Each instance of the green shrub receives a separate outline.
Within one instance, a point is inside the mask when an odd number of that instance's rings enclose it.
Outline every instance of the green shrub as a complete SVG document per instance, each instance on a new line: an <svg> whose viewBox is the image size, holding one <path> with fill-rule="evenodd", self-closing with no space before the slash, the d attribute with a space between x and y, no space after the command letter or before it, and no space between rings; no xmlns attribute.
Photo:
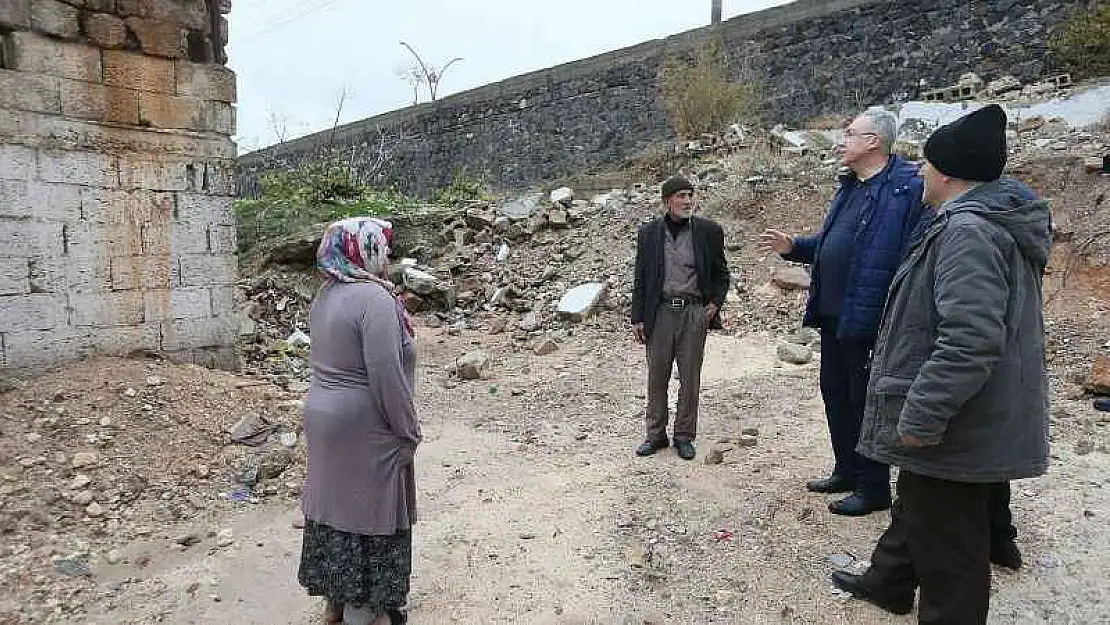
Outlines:
<svg viewBox="0 0 1110 625"><path fill-rule="evenodd" d="M472 201L491 201L493 197L486 184L478 177L473 176L467 170L463 169L456 172L450 184L436 191L433 195L433 202L437 205L447 207L454 207Z"/></svg>
<svg viewBox="0 0 1110 625"><path fill-rule="evenodd" d="M1110 4L1103 3L1062 24L1050 38L1049 49L1057 65L1062 69L1072 72L1079 78L1102 76L1110 74Z"/></svg>

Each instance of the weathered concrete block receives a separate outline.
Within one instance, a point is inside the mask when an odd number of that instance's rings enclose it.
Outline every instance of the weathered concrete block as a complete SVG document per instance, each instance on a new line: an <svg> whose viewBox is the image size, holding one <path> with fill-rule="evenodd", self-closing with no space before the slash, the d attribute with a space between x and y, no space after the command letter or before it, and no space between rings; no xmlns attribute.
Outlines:
<svg viewBox="0 0 1110 625"><path fill-rule="evenodd" d="M212 195L232 196L236 194L235 162L231 160L211 160L203 163L203 169L198 164L197 175L198 173L199 190Z"/></svg>
<svg viewBox="0 0 1110 625"><path fill-rule="evenodd" d="M85 293L111 290L110 273L110 264L107 257L82 258L76 259L64 256L41 255L32 257L29 261L31 288L33 292L54 293Z"/></svg>
<svg viewBox="0 0 1110 625"><path fill-rule="evenodd" d="M201 221L213 223L219 225L234 226L233 197L221 195L209 195L197 193L176 193L178 215L179 219L189 221Z"/></svg>
<svg viewBox="0 0 1110 625"><path fill-rule="evenodd" d="M100 82L102 74L101 50L90 46L53 39L31 32L14 32L9 37L13 59L12 67L16 70L91 82Z"/></svg>
<svg viewBox="0 0 1110 625"><path fill-rule="evenodd" d="M127 356L142 350L156 351L160 349L160 324L156 322L148 322L140 325L105 328L99 328L88 332L87 338L88 351L101 355L114 356Z"/></svg>
<svg viewBox="0 0 1110 625"><path fill-rule="evenodd" d="M130 17L125 20L127 25L139 40L143 52L148 55L173 59L187 57L186 30L178 23L173 21L139 17Z"/></svg>
<svg viewBox="0 0 1110 625"><path fill-rule="evenodd" d="M74 259L106 258L110 255L131 256L143 256L142 225L138 223L130 224L123 223L115 224L104 224L87 221L80 221L66 225L66 241L67 255Z"/></svg>
<svg viewBox="0 0 1110 625"><path fill-rule="evenodd" d="M117 0L115 6L115 12L124 17L144 17L176 22L187 28L198 30L207 29L209 16L205 0Z"/></svg>
<svg viewBox="0 0 1110 625"><path fill-rule="evenodd" d="M110 86L145 91L168 93L174 93L176 89L174 62L171 60L147 56L131 52L115 50L103 50L104 67L104 83Z"/></svg>
<svg viewBox="0 0 1110 625"><path fill-rule="evenodd" d="M83 356L89 344L89 336L65 327L44 331L29 331L4 335L4 344L5 366L15 369L43 369L53 367L63 362L75 360Z"/></svg>
<svg viewBox="0 0 1110 625"><path fill-rule="evenodd" d="M175 256L194 254L209 254L213 252L211 243L209 223L199 220L184 220L173 223L170 235L172 242L172 249Z"/></svg>
<svg viewBox="0 0 1110 625"><path fill-rule="evenodd" d="M85 327L110 327L143 324L145 307L143 291L127 291L76 293L70 294L71 318L71 325L76 328Z"/></svg>
<svg viewBox="0 0 1110 625"><path fill-rule="evenodd" d="M218 255L234 254L237 250L237 230L235 226L215 224L209 224L208 231L210 250L211 253Z"/></svg>
<svg viewBox="0 0 1110 625"><path fill-rule="evenodd" d="M224 286L215 286L210 288L210 306L213 316L230 316L236 311L237 307L236 301L238 289L234 286L226 285Z"/></svg>
<svg viewBox="0 0 1110 625"><path fill-rule="evenodd" d="M33 111L51 114L60 114L62 109L60 93L60 79L54 77L0 69L0 109L14 109L26 111Z"/></svg>
<svg viewBox="0 0 1110 625"><path fill-rule="evenodd" d="M157 191L184 191L191 187L195 166L191 161L175 158L156 160L146 155L125 155L120 157L121 185L122 189Z"/></svg>
<svg viewBox="0 0 1110 625"><path fill-rule="evenodd" d="M111 285L113 290L148 289L169 291L179 283L177 274L178 264L168 255L160 256L129 256L112 257L110 262L111 270Z"/></svg>
<svg viewBox="0 0 1110 625"><path fill-rule="evenodd" d="M208 101L189 97L150 92L143 92L140 97L140 118L145 126L162 129L178 129L202 132L214 132L227 135L233 134L235 125L234 109L229 103Z"/></svg>
<svg viewBox="0 0 1110 625"><path fill-rule="evenodd" d="M61 85L62 113L68 117L111 123L135 125L139 124L139 91L84 82L65 80Z"/></svg>
<svg viewBox="0 0 1110 625"><path fill-rule="evenodd" d="M144 255L170 255L174 247L174 243L171 236L171 225L168 217L160 220L154 220L144 223L142 229L142 243Z"/></svg>
<svg viewBox="0 0 1110 625"><path fill-rule="evenodd" d="M233 284L237 279L237 262L234 256L188 255L180 256L182 284L186 286L204 286Z"/></svg>
<svg viewBox="0 0 1110 625"><path fill-rule="evenodd" d="M80 218L81 206L79 192L83 187L73 185L27 181L0 180L0 217L32 217L39 220L71 220Z"/></svg>
<svg viewBox="0 0 1110 625"><path fill-rule="evenodd" d="M30 293L30 272L27 258L0 258L0 296L21 295Z"/></svg>
<svg viewBox="0 0 1110 625"><path fill-rule="evenodd" d="M145 223L153 221L169 223L175 210L175 200L172 193L133 189L131 190L81 187L81 217L89 221L106 224Z"/></svg>
<svg viewBox="0 0 1110 625"><path fill-rule="evenodd" d="M28 180L33 177L36 165L36 151L24 146L0 144L0 179L17 180Z"/></svg>
<svg viewBox="0 0 1110 625"><path fill-rule="evenodd" d="M4 2L0 2L0 26L15 29L24 29L30 27L31 15L31 4L30 0L4 0Z"/></svg>
<svg viewBox="0 0 1110 625"><path fill-rule="evenodd" d="M38 165L38 177L45 182L56 182L108 188L119 187L119 167L116 158L107 154L84 151L65 151L43 150L39 152Z"/></svg>
<svg viewBox="0 0 1110 625"><path fill-rule="evenodd" d="M87 13L84 19L84 31L91 43L103 49L120 49L126 46L127 40L127 31L125 22L116 16L105 13Z"/></svg>
<svg viewBox="0 0 1110 625"><path fill-rule="evenodd" d="M57 294L26 294L0 297L0 333L13 333L37 330L49 330L66 324L67 313L65 296Z"/></svg>
<svg viewBox="0 0 1110 625"><path fill-rule="evenodd" d="M144 297L146 304L146 319L152 321L157 320L161 321L172 320L197 319L207 318L212 316L210 292L208 288L200 287L187 288L162 291L147 291Z"/></svg>
<svg viewBox="0 0 1110 625"><path fill-rule="evenodd" d="M176 64L177 95L195 98L202 100L229 103L235 103L237 98L236 76L233 71L224 66L212 64L201 64L179 59Z"/></svg>
<svg viewBox="0 0 1110 625"><path fill-rule="evenodd" d="M64 252L64 243L62 233L64 224L56 222L41 222L0 218L0 239L3 243L5 255L17 257L31 257L43 255L49 255L62 256Z"/></svg>
<svg viewBox="0 0 1110 625"><path fill-rule="evenodd" d="M80 35L80 29L79 12L77 8L56 0L34 0L31 9L31 26L34 30L58 37L69 39L77 39Z"/></svg>
<svg viewBox="0 0 1110 625"><path fill-rule="evenodd" d="M168 351L214 346L225 346L232 345L236 338L235 326L228 317L210 317L206 319L176 320L164 322L162 330L163 334L162 348Z"/></svg>

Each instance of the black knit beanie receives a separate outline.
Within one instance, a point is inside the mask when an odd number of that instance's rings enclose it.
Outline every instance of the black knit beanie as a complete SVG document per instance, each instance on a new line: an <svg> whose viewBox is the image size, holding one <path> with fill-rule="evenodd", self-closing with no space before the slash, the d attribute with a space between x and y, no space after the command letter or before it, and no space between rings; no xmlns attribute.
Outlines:
<svg viewBox="0 0 1110 625"><path fill-rule="evenodd" d="M674 176L662 182L661 192L664 199L668 198L681 191L685 190L694 191L694 187L686 178L679 176Z"/></svg>
<svg viewBox="0 0 1110 625"><path fill-rule="evenodd" d="M1007 160L1006 132L1007 118L1003 108L992 103L935 130L924 145L924 156L935 169L944 175L963 180L984 182L996 180L1001 176Z"/></svg>

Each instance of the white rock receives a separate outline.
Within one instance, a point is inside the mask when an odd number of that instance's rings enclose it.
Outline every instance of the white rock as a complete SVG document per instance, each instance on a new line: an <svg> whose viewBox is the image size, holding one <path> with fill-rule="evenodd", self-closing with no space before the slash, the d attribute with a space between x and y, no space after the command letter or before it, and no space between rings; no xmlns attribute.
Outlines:
<svg viewBox="0 0 1110 625"><path fill-rule="evenodd" d="M403 271L403 284L406 289L419 295L428 295L436 292L440 290L437 278L433 275L415 268L409 267Z"/></svg>
<svg viewBox="0 0 1110 625"><path fill-rule="evenodd" d="M76 505L87 506L93 502L94 498L93 494L90 491L84 490L75 494L72 498L72 502Z"/></svg>
<svg viewBox="0 0 1110 625"><path fill-rule="evenodd" d="M479 351L474 351L459 357L456 361L456 370L460 378L466 380L476 380L482 378L490 362L489 356L485 352Z"/></svg>
<svg viewBox="0 0 1110 625"><path fill-rule="evenodd" d="M290 335L286 340L289 345L296 348L303 347L307 347L311 345L311 338L306 334L303 331L297 330Z"/></svg>
<svg viewBox="0 0 1110 625"><path fill-rule="evenodd" d="M156 386L161 386L165 384L165 380L157 376L150 376L146 378L146 384L153 387Z"/></svg>
<svg viewBox="0 0 1110 625"><path fill-rule="evenodd" d="M802 290L809 289L811 284L811 278L809 273L802 267L790 265L792 266L779 266L774 269L772 280L775 285L785 290Z"/></svg>
<svg viewBox="0 0 1110 625"><path fill-rule="evenodd" d="M84 488L90 484L92 480L88 475L82 474L76 474L68 487L73 490L79 490Z"/></svg>
<svg viewBox="0 0 1110 625"><path fill-rule="evenodd" d="M109 550L104 557L106 563L110 565L115 565L119 563L122 558L120 553L116 550Z"/></svg>
<svg viewBox="0 0 1110 625"><path fill-rule="evenodd" d="M86 514L91 517L95 518L99 517L103 515L104 511L103 507L98 503L94 501L86 507Z"/></svg>
<svg viewBox="0 0 1110 625"><path fill-rule="evenodd" d="M223 529L218 532L216 539L217 546L222 547L231 546L235 541L233 531L230 529Z"/></svg>
<svg viewBox="0 0 1110 625"><path fill-rule="evenodd" d="M513 219L526 219L532 216L538 208L542 199L542 194L531 194L517 199L502 205L498 207L498 213Z"/></svg>
<svg viewBox="0 0 1110 625"><path fill-rule="evenodd" d="M587 283L576 287L566 292L560 300L557 306L558 315L577 320L581 320L589 316L604 298L608 290L608 285L604 283Z"/></svg>
<svg viewBox="0 0 1110 625"><path fill-rule="evenodd" d="M77 452L72 459L72 468L80 468L97 464L99 461L99 455L95 452Z"/></svg>
<svg viewBox="0 0 1110 625"><path fill-rule="evenodd" d="M568 187L562 187L552 191L550 195L550 199L553 204L569 204L574 201L575 194L574 190Z"/></svg>
<svg viewBox="0 0 1110 625"><path fill-rule="evenodd" d="M807 346L790 343L783 343L778 346L777 353L779 358L785 362L800 365L809 363L813 358L813 351Z"/></svg>
<svg viewBox="0 0 1110 625"><path fill-rule="evenodd" d="M280 441L282 445L288 448L292 448L296 446L298 440L298 436L296 432L283 432L280 436Z"/></svg>
<svg viewBox="0 0 1110 625"><path fill-rule="evenodd" d="M35 433L27 433L25 437L26 442L30 444L35 444L41 441L43 437L39 434Z"/></svg>
<svg viewBox="0 0 1110 625"><path fill-rule="evenodd" d="M137 391L132 388L126 388L122 393L123 396L129 398L133 398L137 396Z"/></svg>

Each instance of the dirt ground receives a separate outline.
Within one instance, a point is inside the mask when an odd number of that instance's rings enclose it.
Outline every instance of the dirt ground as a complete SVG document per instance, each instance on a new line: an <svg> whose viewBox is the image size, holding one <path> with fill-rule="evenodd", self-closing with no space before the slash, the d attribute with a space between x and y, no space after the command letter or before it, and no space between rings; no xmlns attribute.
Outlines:
<svg viewBox="0 0 1110 625"><path fill-rule="evenodd" d="M413 623L912 623L833 593L827 581L834 553L866 558L889 515L847 520L827 514L825 497L804 492L802 481L827 471L830 458L816 382L816 364L797 366L778 363L772 336L711 336L706 362L698 459L685 463L669 450L644 460L630 453L640 438L645 373L642 350L627 337L586 330L554 354L542 358L481 335L448 336L426 328L420 335L419 407L426 439L418 454L421 520L415 532L416 558L410 603ZM319 622L320 603L305 596L294 580L300 546L295 499L287 497L233 505L171 526L165 536L197 528L206 538L185 552L163 538L121 544L119 564L95 566L86 591L85 613L64 623L210 623L305 624ZM1018 574L996 571L991 623L1110 623L1110 565L1103 556L1110 547L1110 479L1106 474L1109 419L1085 402L1058 401L1054 410L1054 463L1047 478L1015 484L1014 511L1027 566ZM478 342L497 355L490 380L453 385L443 367ZM734 441L744 428L759 428L756 447L733 446L720 466L703 463L705 452L720 441ZM217 549L212 534L230 528L235 543ZM717 541L713 532L731 530L733 539Z"/></svg>

